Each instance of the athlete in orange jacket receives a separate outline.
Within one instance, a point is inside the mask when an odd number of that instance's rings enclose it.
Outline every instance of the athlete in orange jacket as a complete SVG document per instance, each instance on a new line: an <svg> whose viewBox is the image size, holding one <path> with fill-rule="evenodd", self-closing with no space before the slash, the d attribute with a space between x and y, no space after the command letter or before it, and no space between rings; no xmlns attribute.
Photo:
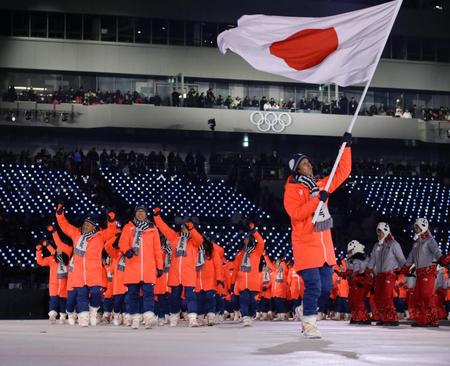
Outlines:
<svg viewBox="0 0 450 366"><path fill-rule="evenodd" d="M153 223L148 220L147 215L147 210L142 204L135 208L133 220L126 224L122 231L119 243L119 248L125 254L119 262L118 269L124 272L124 284L128 286L129 305L130 313L132 317L132 328L137 329L142 319L139 309L139 294L142 289L143 305L143 316L145 327L148 329L157 322L154 311L155 307L154 288L157 276L160 277L163 275L163 260L161 244L158 230Z"/></svg>
<svg viewBox="0 0 450 366"><path fill-rule="evenodd" d="M68 222L64 214L62 204L58 204L56 213L56 217L58 224L61 229L73 242L73 255L69 267L73 265L72 284L77 292L77 305L79 324L82 326L88 326L89 322L94 327L97 323L97 313L102 301L102 296L101 289L103 282L102 252L104 247L105 242L113 236L115 231L115 225L109 217L108 222L108 227L104 230L98 230L99 223L96 217L86 217L83 223L81 230Z"/></svg>
<svg viewBox="0 0 450 366"><path fill-rule="evenodd" d="M195 241L202 241L201 247L199 247L197 260L196 264L197 278L195 291L197 295L198 305L198 314L202 320L206 315L206 324L212 326L215 322L216 301L215 297L218 286L223 286L223 276L222 263L218 248L220 248L218 245L199 233L194 227L190 232Z"/></svg>
<svg viewBox="0 0 450 366"><path fill-rule="evenodd" d="M171 244L172 252L168 284L172 288L169 300L170 314L170 326L176 326L180 317L181 305L181 296L184 289L186 300L190 327L198 327L197 316L198 309L196 295L194 291L196 284L196 264L198 253L198 249L203 242L195 238L189 233L193 228L192 222L188 221L181 225L181 231L177 232L168 226L160 216L160 208L155 208L153 213L155 222L159 230Z"/></svg>
<svg viewBox="0 0 450 366"><path fill-rule="evenodd" d="M55 324L58 313L59 311L60 319L60 324L64 324L65 320L67 316L66 311L67 289L67 274L68 256L58 248L55 251L54 247L45 240L43 240L36 248L36 261L39 266L48 266L50 270L49 273L49 281L48 285L49 291L49 320ZM50 254L50 256L43 257L42 252L43 248L46 248Z"/></svg>
<svg viewBox="0 0 450 366"><path fill-rule="evenodd" d="M292 303L292 311L294 312L296 319L300 321L302 317L303 313L302 300L304 293L304 285L303 280L301 276L297 274L293 266L294 265L290 265L287 280L288 280L288 284L290 299Z"/></svg>
<svg viewBox="0 0 450 366"><path fill-rule="evenodd" d="M163 260L164 265L163 270L163 275L157 278L155 288L155 294L157 298L157 302L155 305L158 318L159 325L162 326L169 322L169 298L171 290L168 284L170 265L171 267L171 257L172 251L170 243L166 239L163 235L160 235L160 239L162 248Z"/></svg>
<svg viewBox="0 0 450 366"><path fill-rule="evenodd" d="M272 262L266 253L264 253L264 258L271 271L271 293L274 306L277 317L275 320L286 320L287 316L287 307L286 309L287 293L288 288L287 286L288 268L284 260L278 259L275 264Z"/></svg>
<svg viewBox="0 0 450 366"><path fill-rule="evenodd" d="M260 260L264 250L264 241L262 237L258 232L253 223L249 223L247 227L249 231L242 243L242 248L236 256L235 261L235 268L233 272L233 278L232 282L236 284L233 286L239 290L239 295L240 311L243 318L243 322L244 326L251 326L252 322L252 318L256 313L255 295L261 288L259 269Z"/></svg>
<svg viewBox="0 0 450 366"><path fill-rule="evenodd" d="M328 192L324 191L328 178L315 180L312 166L307 156L302 154L296 154L289 160L289 166L292 173L285 184L284 206L291 220L292 230L292 243L294 258L295 270L300 272L305 284L305 292L303 301L304 311L302 322L304 336L308 338L321 338L317 328L316 322L319 297L328 298L332 287L332 267L336 262L331 234L332 220L326 205L329 193L333 193L348 177L351 171L351 134L345 133L342 140L346 145L343 154ZM318 221L313 226L312 219L315 211L320 201L324 202Z"/></svg>

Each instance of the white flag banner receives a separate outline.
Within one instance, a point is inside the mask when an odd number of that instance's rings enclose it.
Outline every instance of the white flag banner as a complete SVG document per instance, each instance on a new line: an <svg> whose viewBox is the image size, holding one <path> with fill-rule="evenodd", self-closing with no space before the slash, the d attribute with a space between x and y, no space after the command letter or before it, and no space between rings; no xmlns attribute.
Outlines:
<svg viewBox="0 0 450 366"><path fill-rule="evenodd" d="M250 65L259 70L287 77L302 82L318 84L335 83L342 86L366 82L370 79L376 67L403 0L395 0L376 6L333 16L317 18L289 17L257 15L244 15L238 21L238 27L222 32L218 37L218 47L223 54L229 49L244 58Z"/></svg>

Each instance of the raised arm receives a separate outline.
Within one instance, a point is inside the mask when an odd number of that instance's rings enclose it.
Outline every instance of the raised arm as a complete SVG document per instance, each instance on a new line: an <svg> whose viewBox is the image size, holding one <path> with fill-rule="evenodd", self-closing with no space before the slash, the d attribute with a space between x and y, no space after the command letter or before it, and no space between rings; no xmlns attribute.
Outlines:
<svg viewBox="0 0 450 366"><path fill-rule="evenodd" d="M264 251L264 249L265 243L263 238L258 231L254 230L254 228L250 229L255 231L251 232L253 236L256 241L256 245L255 252L256 252L260 255L258 256L261 257Z"/></svg>
<svg viewBox="0 0 450 366"><path fill-rule="evenodd" d="M153 215L154 221L161 233L170 241L172 245L176 245L176 244L178 237L178 233L167 225L161 217L160 214L160 210L159 208L155 208L153 212Z"/></svg>
<svg viewBox="0 0 450 366"><path fill-rule="evenodd" d="M119 240L119 234L117 234L117 235L107 240L105 244L104 248L110 258L115 258L117 257L119 253L119 249L118 249L114 247L114 243Z"/></svg>
<svg viewBox="0 0 450 366"><path fill-rule="evenodd" d="M57 248L61 249L63 253L64 253L70 257L72 255L73 247L69 245L68 245L62 241L57 231L52 228L54 227L50 226L49 225L48 229L51 233L54 241L57 247Z"/></svg>
<svg viewBox="0 0 450 366"><path fill-rule="evenodd" d="M155 234L154 232L153 246L154 258L157 270L161 270L162 271L164 267L163 255L162 248L160 240L159 232L155 227L154 229Z"/></svg>
<svg viewBox="0 0 450 366"><path fill-rule="evenodd" d="M348 178L351 172L352 165L352 161L351 148L347 146L345 149L338 166L334 177L332 181L329 189L329 193L333 192ZM324 180L325 185L327 183L328 177L327 176Z"/></svg>
<svg viewBox="0 0 450 366"><path fill-rule="evenodd" d="M108 213L107 227L99 232L103 241L105 242L113 238L115 238L115 235L117 227L116 223L113 218L112 221Z"/></svg>
<svg viewBox="0 0 450 366"><path fill-rule="evenodd" d="M52 262L55 259L51 256L45 257L42 256L42 245L38 245L37 247L36 245L36 261L39 266L50 266Z"/></svg>
<svg viewBox="0 0 450 366"><path fill-rule="evenodd" d="M277 270L275 266L267 254L267 253L264 252L264 258L266 263L272 272L275 272Z"/></svg>
<svg viewBox="0 0 450 366"><path fill-rule="evenodd" d="M194 245L198 248L199 247L202 245L204 239L203 237L193 225L191 221L187 221L186 225L193 240Z"/></svg>
<svg viewBox="0 0 450 366"><path fill-rule="evenodd" d="M64 213L62 204L58 204L56 212L56 219L59 226L64 233L74 241L76 241L80 233L80 229L76 227L69 223L65 216L65 213Z"/></svg>

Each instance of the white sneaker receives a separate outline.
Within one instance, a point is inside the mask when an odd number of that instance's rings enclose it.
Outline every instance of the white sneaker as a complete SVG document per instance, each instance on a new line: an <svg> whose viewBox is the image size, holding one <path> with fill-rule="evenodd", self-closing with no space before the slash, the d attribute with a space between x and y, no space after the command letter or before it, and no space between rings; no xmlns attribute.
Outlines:
<svg viewBox="0 0 450 366"><path fill-rule="evenodd" d="M188 315L189 323L189 327L199 327L199 324L197 320L197 314L195 313L189 313Z"/></svg>
<svg viewBox="0 0 450 366"><path fill-rule="evenodd" d="M88 327L89 325L90 315L88 311L85 311L78 314L78 324L82 327Z"/></svg>
<svg viewBox="0 0 450 366"><path fill-rule="evenodd" d="M122 322L122 315L119 313L113 313L113 325L116 326L120 326Z"/></svg>
<svg viewBox="0 0 450 366"><path fill-rule="evenodd" d="M130 314L126 313L122 316L123 320L123 325L126 326L131 326L132 319Z"/></svg>
<svg viewBox="0 0 450 366"><path fill-rule="evenodd" d="M48 313L48 314L50 322L52 323L50 324L54 324L56 323L56 319L58 314L56 311L52 310Z"/></svg>
<svg viewBox="0 0 450 366"><path fill-rule="evenodd" d="M73 313L67 313L68 315L68 324L72 326L74 326L76 323L76 317L75 313L71 312Z"/></svg>
<svg viewBox="0 0 450 366"><path fill-rule="evenodd" d="M250 327L252 324L252 320L250 316L244 316L243 319L243 326L246 327Z"/></svg>
<svg viewBox="0 0 450 366"><path fill-rule="evenodd" d="M307 316L303 316L302 321L302 329L303 335L305 338L312 339L318 339L322 338L320 333L317 328L317 316L315 315L309 315Z"/></svg>
<svg viewBox="0 0 450 366"><path fill-rule="evenodd" d="M90 325L92 326L96 326L98 321L98 311L99 307L93 307L89 306L89 317Z"/></svg>
<svg viewBox="0 0 450 366"><path fill-rule="evenodd" d="M157 324L157 319L154 313L155 312L149 311L143 314L144 323L145 329L151 329L151 327Z"/></svg>
<svg viewBox="0 0 450 366"><path fill-rule="evenodd" d="M240 321L241 315L240 317L240 312L238 311L234 311L234 316L233 320L236 321Z"/></svg>
<svg viewBox="0 0 450 366"><path fill-rule="evenodd" d="M176 327L180 318L180 313L175 313L177 314L170 314L170 323L169 321L170 327Z"/></svg>
<svg viewBox="0 0 450 366"><path fill-rule="evenodd" d="M142 314L135 314L131 315L131 328L134 329L138 329L142 320L141 315Z"/></svg>
<svg viewBox="0 0 450 366"><path fill-rule="evenodd" d="M63 323L64 325L67 318L67 314L65 313L60 313L59 324L63 325Z"/></svg>

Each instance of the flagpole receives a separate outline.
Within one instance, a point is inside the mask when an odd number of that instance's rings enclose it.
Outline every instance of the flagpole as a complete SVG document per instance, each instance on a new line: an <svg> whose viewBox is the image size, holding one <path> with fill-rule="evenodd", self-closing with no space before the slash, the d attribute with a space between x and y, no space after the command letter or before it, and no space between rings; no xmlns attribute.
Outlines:
<svg viewBox="0 0 450 366"><path fill-rule="evenodd" d="M384 49L384 47L380 49L380 50L377 56L377 61L374 67L369 79L366 84L355 112L350 123L347 128L345 132L351 133L355 124L360 110L372 80ZM333 179L342 156L344 152L346 145L344 141L340 148L336 159L331 172L329 176L326 184L324 190L328 192ZM402 0L400 0L396 8L390 24L389 30L386 34L384 42L384 46L385 46L402 4ZM323 201L319 201L319 203L314 214L312 222L314 224L316 223L320 213L320 211L324 203Z"/></svg>

